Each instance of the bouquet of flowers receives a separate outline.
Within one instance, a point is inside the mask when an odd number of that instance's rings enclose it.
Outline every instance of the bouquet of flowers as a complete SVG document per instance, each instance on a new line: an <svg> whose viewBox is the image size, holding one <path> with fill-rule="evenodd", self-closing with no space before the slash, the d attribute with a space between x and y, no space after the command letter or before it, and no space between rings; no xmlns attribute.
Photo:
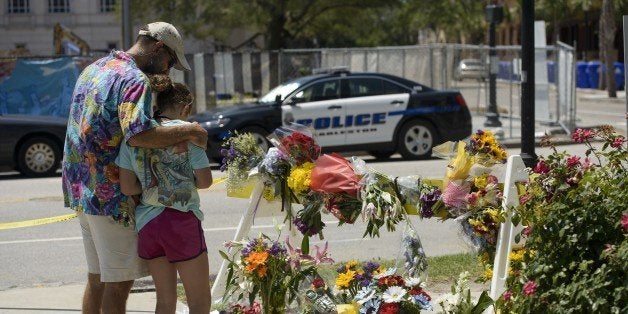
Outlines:
<svg viewBox="0 0 628 314"><path fill-rule="evenodd" d="M249 133L238 134L237 131L234 136L228 138L224 144L224 148L220 151L223 157L221 171L227 171L227 193L235 192L242 189L246 184L249 178L249 172L264 158L264 153L257 143L254 137Z"/></svg>
<svg viewBox="0 0 628 314"><path fill-rule="evenodd" d="M285 244L272 240L262 233L259 237L249 241L229 242L226 246L238 249L230 257L226 252L220 251L221 256L228 261L229 267L226 287L223 299L238 302L244 298L244 293L248 294L248 300L251 307L255 299L260 299L263 313L284 313L287 304L292 303L299 294L299 288L302 281L309 277L318 276L316 266L322 263L333 263L332 259L327 256L327 246L321 250L317 245L316 254L312 256L304 253L299 249L294 249L287 238Z"/></svg>
<svg viewBox="0 0 628 314"><path fill-rule="evenodd" d="M337 297L344 302L350 298L358 304L361 313L418 313L422 310L432 310L430 295L424 290L425 282L418 278L405 278L395 274L396 268L383 269L379 264L370 262L358 267L358 263L354 261L346 264L338 269L338 276L336 280L336 288L339 292Z"/></svg>

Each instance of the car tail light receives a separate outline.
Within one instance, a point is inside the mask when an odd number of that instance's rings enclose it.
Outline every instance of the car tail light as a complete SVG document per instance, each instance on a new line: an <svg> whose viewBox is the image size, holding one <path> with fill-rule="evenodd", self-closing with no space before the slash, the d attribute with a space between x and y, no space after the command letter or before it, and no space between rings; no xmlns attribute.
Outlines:
<svg viewBox="0 0 628 314"><path fill-rule="evenodd" d="M457 94L459 95L456 95L455 99L457 104L461 106L465 106L465 107L467 106L466 102L464 98L461 94Z"/></svg>

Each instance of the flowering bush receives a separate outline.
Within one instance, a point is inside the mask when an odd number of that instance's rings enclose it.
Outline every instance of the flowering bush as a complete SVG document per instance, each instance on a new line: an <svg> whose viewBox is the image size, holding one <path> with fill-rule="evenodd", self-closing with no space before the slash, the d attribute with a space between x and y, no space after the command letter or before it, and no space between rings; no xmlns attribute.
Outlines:
<svg viewBox="0 0 628 314"><path fill-rule="evenodd" d="M553 153L539 160L531 172L512 222L527 226L516 239L527 238L523 248L516 257L511 254L511 271L507 283L507 289L498 303L503 312L513 312L562 313L566 312L601 313L628 313L628 287L627 283L628 265L628 213L626 207L628 203L627 172L628 158L624 137L613 132L612 128L604 127L596 130L577 129L572 136L574 140L587 146L585 156L572 156L553 147ZM602 139L601 149L590 142L595 139Z"/></svg>
<svg viewBox="0 0 628 314"><path fill-rule="evenodd" d="M293 248L287 238L285 244L272 240L267 236L262 234L258 237L249 241L229 242L227 247L239 249L230 256L225 252L221 251L222 257L228 261L229 274L223 299L237 303L243 299L245 292L248 296L249 305L253 307L255 298L260 300L264 313L271 313L284 312L287 304L293 302L299 294L299 288L302 281L310 277L317 276L316 266L322 263L333 263L332 259L327 256L327 246L322 249L315 245L316 254L312 256L304 253L299 249Z"/></svg>

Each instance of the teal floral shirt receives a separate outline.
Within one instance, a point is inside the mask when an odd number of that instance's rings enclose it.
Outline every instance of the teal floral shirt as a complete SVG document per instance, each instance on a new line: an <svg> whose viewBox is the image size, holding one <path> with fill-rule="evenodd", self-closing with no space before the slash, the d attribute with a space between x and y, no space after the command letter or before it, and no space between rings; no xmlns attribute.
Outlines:
<svg viewBox="0 0 628 314"><path fill-rule="evenodd" d="M151 117L151 90L148 77L139 69L130 55L120 51L112 51L109 55L94 62L81 73L75 87L69 113L62 168L62 184L65 206L92 215L112 216L115 220L129 222L127 199L120 191L119 180L119 169L115 162L122 141L127 141L133 136L158 125Z"/></svg>

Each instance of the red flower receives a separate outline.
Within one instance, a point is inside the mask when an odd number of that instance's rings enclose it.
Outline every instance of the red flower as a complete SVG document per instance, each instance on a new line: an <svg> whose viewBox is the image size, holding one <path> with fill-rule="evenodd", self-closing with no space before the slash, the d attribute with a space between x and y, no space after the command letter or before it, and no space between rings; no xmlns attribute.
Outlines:
<svg viewBox="0 0 628 314"><path fill-rule="evenodd" d="M613 140L613 142L609 145L614 148L618 148L622 146L625 141L626 141L624 137L620 135L621 136L619 136Z"/></svg>
<svg viewBox="0 0 628 314"><path fill-rule="evenodd" d="M385 288L393 286L401 286L401 287L405 286L405 282L401 276L395 275L397 276L389 276L383 277L378 280L378 286Z"/></svg>
<svg viewBox="0 0 628 314"><path fill-rule="evenodd" d="M382 303L381 307L380 305L379 313L384 314L394 314L398 313L399 309L399 305L396 303Z"/></svg>
<svg viewBox="0 0 628 314"><path fill-rule="evenodd" d="M512 295L512 292L509 290L507 290L502 296L503 300L507 302L511 299Z"/></svg>
<svg viewBox="0 0 628 314"><path fill-rule="evenodd" d="M526 226L521 232L521 234L525 236L526 237L527 237L531 234L532 230L532 227L530 226Z"/></svg>
<svg viewBox="0 0 628 314"><path fill-rule="evenodd" d="M570 168L580 165L580 157L578 156L572 156L568 158L566 162L567 167Z"/></svg>
<svg viewBox="0 0 628 314"><path fill-rule="evenodd" d="M523 286L523 293L527 296L529 296L535 293L538 286L534 281L528 280Z"/></svg>
<svg viewBox="0 0 628 314"><path fill-rule="evenodd" d="M540 160L537 164L533 169L534 174L535 173L544 174L549 172L550 170L549 166L546 164L544 160Z"/></svg>
<svg viewBox="0 0 628 314"><path fill-rule="evenodd" d="M581 143L593 137L594 135L593 131L592 131L588 129L584 129L578 128L573 132L571 136L574 141L578 143Z"/></svg>
<svg viewBox="0 0 628 314"><path fill-rule="evenodd" d="M317 277L313 280L312 285L315 289L321 288L325 286L325 284L324 280L320 277Z"/></svg>
<svg viewBox="0 0 628 314"><path fill-rule="evenodd" d="M624 232L628 232L628 213L624 213L622 216L621 220L621 224L624 231Z"/></svg>

